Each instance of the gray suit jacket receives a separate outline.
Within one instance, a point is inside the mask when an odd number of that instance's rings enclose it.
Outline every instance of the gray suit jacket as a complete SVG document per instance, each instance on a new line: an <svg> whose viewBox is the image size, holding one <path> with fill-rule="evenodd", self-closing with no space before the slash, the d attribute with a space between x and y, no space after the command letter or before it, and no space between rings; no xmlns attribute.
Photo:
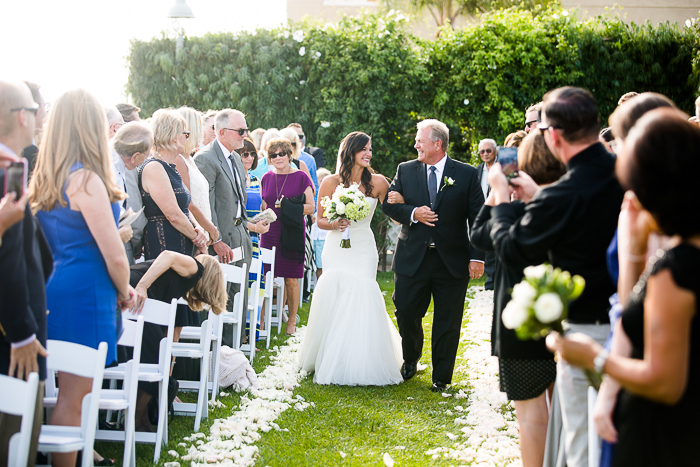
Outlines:
<svg viewBox="0 0 700 467"><path fill-rule="evenodd" d="M123 173L125 178L127 195L126 204L126 209L131 208L134 212L138 212L143 206L142 200L138 184L138 176L137 169L127 170L121 158L117 155L113 154L114 165ZM130 241L124 244L129 264L133 265L135 261L135 255L139 254L143 246L143 236L147 220L143 212L132 224L133 235Z"/></svg>
<svg viewBox="0 0 700 467"><path fill-rule="evenodd" d="M208 145L199 151L194 159L197 166L209 183L209 193L212 216L212 221L219 230L222 241L232 248L243 246L243 258L248 259L252 257L252 243L247 227L247 219L246 210L247 196L245 186L245 170L239 155L234 150L233 155L233 166L236 171L241 182L241 216L244 221L236 227L235 220L239 198L234 179L216 138ZM209 254L215 254L212 247Z"/></svg>

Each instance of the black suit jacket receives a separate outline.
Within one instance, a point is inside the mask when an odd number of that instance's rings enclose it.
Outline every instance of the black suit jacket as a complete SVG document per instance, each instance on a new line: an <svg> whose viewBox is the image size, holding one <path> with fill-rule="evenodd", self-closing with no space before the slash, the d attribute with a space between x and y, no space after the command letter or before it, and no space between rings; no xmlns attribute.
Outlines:
<svg viewBox="0 0 700 467"><path fill-rule="evenodd" d="M315 147L311 147L307 146L303 149L314 158L318 169L326 166L325 156L321 148Z"/></svg>
<svg viewBox="0 0 700 467"><path fill-rule="evenodd" d="M38 153L38 147L32 144L26 148L22 152L22 157L27 159L28 174L28 178L31 178L31 176L35 167Z"/></svg>
<svg viewBox="0 0 700 467"><path fill-rule="evenodd" d="M450 274L458 278L469 277L469 259L484 260L484 253L470 246L468 231L485 201L479 183L476 169L469 165L452 159L448 157L439 186L433 211L437 213L438 220L433 228L421 223L411 223L411 215L414 209L423 206L430 206L427 178L426 165L416 159L399 165L396 175L389 190L401 193L406 204L388 204L385 199L382 207L386 214L403 225L399 235L392 267L395 272L410 277L416 273L428 248L431 237L439 254ZM451 178L456 182L452 185L445 186L445 177Z"/></svg>
<svg viewBox="0 0 700 467"><path fill-rule="evenodd" d="M3 236L0 248L0 324L2 328L0 335L0 374L8 375L10 356L10 343L21 341L35 334L42 345L46 346L47 325L46 282L52 270L53 259L40 225L27 205L24 219L7 230ZM39 357L40 380L44 380L46 376L45 358ZM4 176L0 176L0 182L4 182Z"/></svg>

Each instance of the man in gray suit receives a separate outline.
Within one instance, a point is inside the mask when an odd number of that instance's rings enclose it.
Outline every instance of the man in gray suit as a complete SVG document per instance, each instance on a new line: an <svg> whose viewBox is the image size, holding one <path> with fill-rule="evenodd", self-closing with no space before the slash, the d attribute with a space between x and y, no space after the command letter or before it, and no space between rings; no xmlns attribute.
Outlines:
<svg viewBox="0 0 700 467"><path fill-rule="evenodd" d="M217 113L215 123L216 138L196 154L195 163L209 183L210 202L212 215L212 221L221 234L210 248L210 254L218 256L220 262L228 264L232 259L232 248L242 247L243 259L232 264L240 267L245 263L249 269L252 258L252 243L247 227L246 203L247 199L245 182L246 178L245 171L240 157L235 151L242 148L248 130L244 114L238 110L224 109ZM239 290L239 286L231 286L228 291L229 295L228 309L232 310L232 298ZM243 292L244 306L243 320L245 320L248 294L246 282ZM230 333L224 332L224 343L232 347L233 342L226 342ZM245 326L240 326L242 338Z"/></svg>
<svg viewBox="0 0 700 467"><path fill-rule="evenodd" d="M143 207L141 195L138 186L138 179L137 168L147 157L153 144L153 134L148 126L139 122L132 122L121 126L112 140L113 148L113 167L118 186L124 190L128 196L122 203L122 210L131 209L136 213ZM145 215L141 214L131 225L131 237L122 235L129 264L133 265L136 259L140 257L143 244L143 235L147 221ZM123 227L119 233L122 234Z"/></svg>

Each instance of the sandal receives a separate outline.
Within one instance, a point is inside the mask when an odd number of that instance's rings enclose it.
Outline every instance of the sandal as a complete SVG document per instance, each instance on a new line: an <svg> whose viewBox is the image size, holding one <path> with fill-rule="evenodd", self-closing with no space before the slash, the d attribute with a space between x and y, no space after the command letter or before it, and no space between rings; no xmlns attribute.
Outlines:
<svg viewBox="0 0 700 467"><path fill-rule="evenodd" d="M96 466L114 466L115 464L115 459L112 459L104 458L100 461L94 460L93 465Z"/></svg>

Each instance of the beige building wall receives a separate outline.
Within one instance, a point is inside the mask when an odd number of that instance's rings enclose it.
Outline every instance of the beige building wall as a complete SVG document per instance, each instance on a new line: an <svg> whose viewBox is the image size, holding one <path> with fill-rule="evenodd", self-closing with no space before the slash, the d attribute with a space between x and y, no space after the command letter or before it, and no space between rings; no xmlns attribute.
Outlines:
<svg viewBox="0 0 700 467"><path fill-rule="evenodd" d="M690 18L699 18L700 0L618 0L614 3L604 0L561 0L562 6L567 9L577 7L579 8L579 17L594 16L605 14L606 8L615 5L613 12L617 12L624 21L643 25L648 19L655 25L669 21L684 26L686 20Z"/></svg>
<svg viewBox="0 0 700 467"><path fill-rule="evenodd" d="M607 0L561 0L562 6L568 9L579 7L579 18L604 14L607 6L615 6L615 10L624 21L642 24L649 20L654 24L669 21L683 26L688 18L698 18L700 14L700 0L618 0L614 2ZM359 14L362 9L372 12L379 11L379 0L287 0L287 17L295 21L302 19L306 15L316 18L320 18L328 22L337 22L344 14L351 16ZM421 17L415 18L412 24L412 32L419 36L427 38L434 37L437 29L433 18L428 12ZM465 24L464 19L458 19L453 26L457 28Z"/></svg>

